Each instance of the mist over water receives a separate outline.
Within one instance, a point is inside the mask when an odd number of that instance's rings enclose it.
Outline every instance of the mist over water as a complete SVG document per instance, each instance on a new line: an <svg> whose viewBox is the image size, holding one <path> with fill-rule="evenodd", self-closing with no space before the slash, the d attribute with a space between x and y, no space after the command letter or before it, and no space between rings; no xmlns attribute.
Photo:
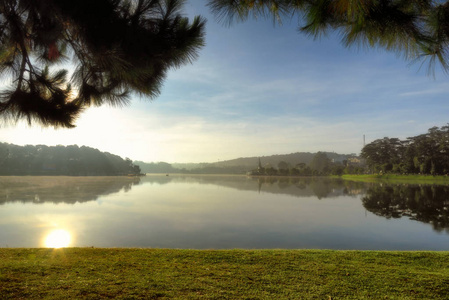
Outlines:
<svg viewBox="0 0 449 300"><path fill-rule="evenodd" d="M0 247L56 247L48 245L60 245L64 247L141 247L162 248L229 249L235 248L256 249L280 248L412 250L449 250L449 201L443 196L449 194L448 186L366 184L327 178L288 178L284 177L258 178L234 176L149 175L145 177L0 177ZM54 237L50 244L48 236Z"/></svg>

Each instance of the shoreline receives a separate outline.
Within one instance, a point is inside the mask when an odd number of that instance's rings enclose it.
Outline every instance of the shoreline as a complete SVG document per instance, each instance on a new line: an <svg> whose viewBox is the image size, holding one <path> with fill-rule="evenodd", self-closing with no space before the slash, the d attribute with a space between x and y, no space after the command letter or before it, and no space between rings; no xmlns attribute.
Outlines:
<svg viewBox="0 0 449 300"><path fill-rule="evenodd" d="M335 178L340 178L345 180L367 182L384 182L399 183L422 184L449 184L449 176L441 175L434 176L432 175L424 175L412 174L408 175L386 174L381 175L375 174L371 174L355 175L347 174L349 175L336 176L332 176Z"/></svg>

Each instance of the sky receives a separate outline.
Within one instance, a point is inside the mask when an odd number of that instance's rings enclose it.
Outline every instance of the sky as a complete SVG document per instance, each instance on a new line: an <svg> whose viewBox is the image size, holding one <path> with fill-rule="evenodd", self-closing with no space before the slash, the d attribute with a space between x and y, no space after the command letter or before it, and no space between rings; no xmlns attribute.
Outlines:
<svg viewBox="0 0 449 300"><path fill-rule="evenodd" d="M316 40L298 32L297 19L284 20L282 25L276 24L270 19L259 18L226 26L216 20L202 0L190 0L185 7L185 16L201 15L206 18L206 45L200 52L196 61L169 72L159 96L151 100L134 96L131 105L120 109L107 106L89 108L78 120L74 129L43 128L37 125L28 126L24 121L14 124L0 124L0 141L20 145L84 145L125 157L146 162L214 162L243 157L306 152L328 151L342 154L361 153L364 135L367 143L385 137L405 138L425 133L430 127L446 125L449 121L449 76L437 68L434 75L429 75L425 66L407 61L393 53L378 49L345 48L335 33Z"/></svg>

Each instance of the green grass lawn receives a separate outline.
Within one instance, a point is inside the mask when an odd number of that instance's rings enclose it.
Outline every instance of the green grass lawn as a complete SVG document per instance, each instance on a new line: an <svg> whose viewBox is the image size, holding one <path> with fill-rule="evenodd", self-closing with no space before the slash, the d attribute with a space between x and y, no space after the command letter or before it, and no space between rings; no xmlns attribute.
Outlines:
<svg viewBox="0 0 449 300"><path fill-rule="evenodd" d="M382 175L372 174L367 175L342 175L340 178L347 180L359 181L368 182L377 182L384 181L393 183L397 182L398 183L403 183L428 184L449 184L449 176L441 176L421 175L417 175L413 174L409 175L387 174Z"/></svg>
<svg viewBox="0 0 449 300"><path fill-rule="evenodd" d="M449 299L449 252L397 252L363 251L297 250L201 250L68 248L64 249L0 249L0 299L101 299L105 298L126 299L349 299Z"/></svg>

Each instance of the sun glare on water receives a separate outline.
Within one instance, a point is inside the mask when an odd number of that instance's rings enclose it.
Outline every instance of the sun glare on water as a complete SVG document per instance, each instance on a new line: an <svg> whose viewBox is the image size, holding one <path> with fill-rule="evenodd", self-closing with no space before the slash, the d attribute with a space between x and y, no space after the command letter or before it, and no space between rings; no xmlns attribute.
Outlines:
<svg viewBox="0 0 449 300"><path fill-rule="evenodd" d="M45 240L45 246L48 248L61 248L69 246L69 245L71 241L71 236L69 232L65 230L61 229L51 231L46 237Z"/></svg>

